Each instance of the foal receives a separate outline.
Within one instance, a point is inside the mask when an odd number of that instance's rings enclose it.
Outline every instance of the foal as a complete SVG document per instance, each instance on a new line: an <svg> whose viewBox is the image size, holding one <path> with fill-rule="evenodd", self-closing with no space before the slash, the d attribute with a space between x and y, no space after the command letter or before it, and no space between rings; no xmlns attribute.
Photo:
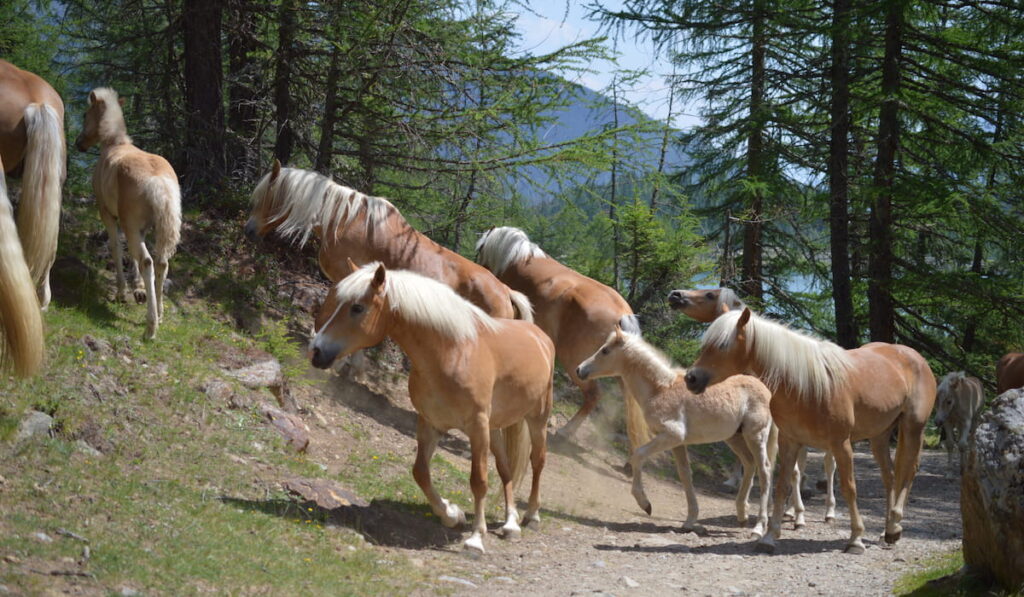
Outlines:
<svg viewBox="0 0 1024 597"><path fill-rule="evenodd" d="M947 464L952 467L954 450L958 450L962 458L967 448L968 437L973 428L984 401L983 385L977 378L965 375L963 371L949 373L942 378L937 389L937 399L934 419L935 425L943 430L943 443L947 451Z"/></svg>
<svg viewBox="0 0 1024 597"><path fill-rule="evenodd" d="M126 300L127 294L118 229L123 230L133 264L136 287L133 294L137 303L147 302L147 321L146 338L153 339L163 314L163 289L169 262L179 242L181 224L180 189L174 169L163 157L145 152L133 145L126 132L126 127L121 108L123 101L113 89L97 88L90 92L82 131L75 144L82 152L99 142L101 148L100 156L93 173L92 182L101 218L106 229L115 267L118 300ZM144 242L144 235L149 228L154 228L155 243L152 257Z"/></svg>
<svg viewBox="0 0 1024 597"><path fill-rule="evenodd" d="M699 396L687 390L683 370L673 368L664 356L638 336L624 333L616 327L601 348L578 366L577 373L582 380L618 375L640 405L649 428L656 433L654 438L634 451L630 460L633 477L632 493L639 506L649 514L653 510L642 486L642 466L648 458L671 448L676 460L677 471L686 493L688 513L683 530L703 533L704 529L696 522L699 512L692 481L686 446L725 441L743 464L743 479L736 498L737 519L741 527L747 524L746 509L755 469L758 475L760 487L758 522L752 533L759 539L767 529L770 474L767 445L771 420L769 405L771 394L765 385L752 376L738 376Z"/></svg>

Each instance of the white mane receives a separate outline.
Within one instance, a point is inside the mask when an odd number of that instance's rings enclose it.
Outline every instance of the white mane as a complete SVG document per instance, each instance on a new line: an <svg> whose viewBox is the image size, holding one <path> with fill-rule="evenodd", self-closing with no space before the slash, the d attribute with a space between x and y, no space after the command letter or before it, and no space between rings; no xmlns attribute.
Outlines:
<svg viewBox="0 0 1024 597"><path fill-rule="evenodd" d="M640 335L623 334L624 342L622 348L623 353L627 360L658 386L662 388L671 386L675 381L680 371L672 366L670 359L662 352L647 342Z"/></svg>
<svg viewBox="0 0 1024 597"><path fill-rule="evenodd" d="M828 400L837 388L845 384L847 374L852 365L846 351L837 345L795 330L752 313L745 329L747 348L753 350L752 358L763 368L762 380L773 392L783 383L791 387L798 396L813 400ZM743 311L730 311L720 316L713 321L703 336L701 348L713 345L724 351L731 348L736 338L736 324Z"/></svg>
<svg viewBox="0 0 1024 597"><path fill-rule="evenodd" d="M484 266L497 276L501 275L510 265L524 261L532 257L547 257L546 253L538 247L535 243L531 242L525 232L515 227L496 227L484 233L476 244L477 255L476 259L478 263Z"/></svg>
<svg viewBox="0 0 1024 597"><path fill-rule="evenodd" d="M720 310L723 305L727 305L730 310L737 310L742 311L746 306L734 291L730 288L722 287L720 290L717 304Z"/></svg>
<svg viewBox="0 0 1024 597"><path fill-rule="evenodd" d="M132 143L131 139L127 136L126 127L122 109L117 92L113 88L101 87L92 90L91 94L99 101L104 102L104 110L99 122L97 131L99 140L114 140L122 135L125 143Z"/></svg>
<svg viewBox="0 0 1024 597"><path fill-rule="evenodd" d="M950 386L957 380L963 380L966 376L964 371L957 371L948 373L944 376L942 378L937 389L937 394L941 395L950 391Z"/></svg>
<svg viewBox="0 0 1024 597"><path fill-rule="evenodd" d="M253 207L260 201L271 201L267 208L272 210L268 218L285 217L276 231L279 235L302 246L308 241L315 227L319 226L324 234L337 234L338 228L350 224L360 212L365 213L367 230L373 229L384 221L391 211L397 214L397 208L384 198L369 196L353 189L338 184L318 173L294 168L281 168L279 176L274 182L271 196L267 198L267 188L270 183L271 172L264 176L255 189L252 196Z"/></svg>
<svg viewBox="0 0 1024 597"><path fill-rule="evenodd" d="M384 291L392 310L408 321L428 327L456 340L476 339L479 325L489 330L497 330L498 322L481 309L456 294L449 286L408 270L387 270ZM380 263L374 262L364 266L346 277L336 285L335 292L339 306L363 296L366 292Z"/></svg>

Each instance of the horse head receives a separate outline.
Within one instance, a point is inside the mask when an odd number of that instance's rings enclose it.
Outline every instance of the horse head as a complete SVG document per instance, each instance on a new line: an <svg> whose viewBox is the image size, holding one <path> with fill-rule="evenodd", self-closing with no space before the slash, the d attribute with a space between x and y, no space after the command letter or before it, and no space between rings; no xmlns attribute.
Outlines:
<svg viewBox="0 0 1024 597"><path fill-rule="evenodd" d="M309 356L314 366L323 369L329 367L337 358L348 356L360 349L380 343L386 335L389 309L386 294L386 270L383 264L373 264L360 268L348 259L352 273L333 288L328 294L315 321L315 335L309 344Z"/></svg>
<svg viewBox="0 0 1024 597"><path fill-rule="evenodd" d="M751 317L751 310L745 307L731 328L723 330L724 339L717 336L711 338L712 331L718 331L714 325L708 330L702 342L700 355L685 375L686 387L692 392L698 394L703 393L708 386L716 384L731 376L744 373L749 369L749 354L745 329ZM731 322L732 318L717 323L718 327Z"/></svg>

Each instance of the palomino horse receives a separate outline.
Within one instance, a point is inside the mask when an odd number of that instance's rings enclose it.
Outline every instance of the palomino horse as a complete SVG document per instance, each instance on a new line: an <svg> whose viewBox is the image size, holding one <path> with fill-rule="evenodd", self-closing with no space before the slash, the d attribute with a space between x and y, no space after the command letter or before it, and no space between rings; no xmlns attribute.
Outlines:
<svg viewBox="0 0 1024 597"><path fill-rule="evenodd" d="M682 529L702 534L706 532L697 522L699 510L692 482L686 446L725 441L743 464L743 479L736 498L737 519L740 526L745 527L748 522L746 509L755 469L761 486L758 519L753 534L760 539L767 527L770 472L767 445L771 424L770 406L771 393L759 379L744 375L734 377L700 395L689 393L683 381L685 370L673 368L667 358L637 335L624 334L617 326L602 347L578 366L577 375L583 380L612 376L620 377L641 406L648 425L657 434L651 441L636 449L630 458L633 478L632 493L639 506L649 514L653 511L642 485L642 468L645 461L660 452L671 449L676 459L677 472L685 490L687 501L687 518Z"/></svg>
<svg viewBox="0 0 1024 597"><path fill-rule="evenodd" d="M1007 390L1024 387L1024 353L1007 353L998 362L996 366L997 390L997 394L1001 394Z"/></svg>
<svg viewBox="0 0 1024 597"><path fill-rule="evenodd" d="M746 306L733 290L726 288L715 289L673 290L668 295L669 306L699 322L710 323L724 313L734 310L742 310ZM787 516L792 515L796 529L805 526L804 509L802 496L803 484L808 478L805 474L807 450L804 446L799 453L794 483L801 491L791 492L792 507L786 511ZM826 479L826 507L825 522L834 522L836 516L835 509L834 483L835 461L831 454L826 452L824 458L824 464ZM770 462L774 463L778 452L777 429L773 424L768 446ZM730 477L725 484L733 488L738 487L742 474L740 463L736 464Z"/></svg>
<svg viewBox="0 0 1024 597"><path fill-rule="evenodd" d="M845 550L849 553L863 553L863 522L857 506L852 443L868 438L886 490L887 511L884 541L891 544L899 540L902 530L900 523L919 461L924 429L935 401L936 381L925 359L910 347L876 342L851 350L794 331L787 327L752 314L749 309L727 312L712 323L702 339L700 357L686 375L687 387L697 393L732 376L751 371L773 389L771 412L779 431L780 471L793 470L800 446L808 445L832 452L837 462L842 492L850 510L851 535ZM791 488L790 475L779 475L769 530L759 543L760 550L772 552L779 536L785 500ZM899 430L894 467L888 444L894 427Z"/></svg>
<svg viewBox="0 0 1024 597"><path fill-rule="evenodd" d="M408 356L412 364L408 382L411 402L419 414L417 432L418 449L413 474L435 513L448 528L466 521L461 508L440 497L431 483L429 463L441 433L453 428L466 432L471 446L471 486L475 502L475 517L472 535L464 543L465 549L483 553L482 537L486 532L485 509L488 449L494 453L496 466L503 485L506 509L505 537L518 537L520 530L513 491L525 471L527 443L523 421L529 429L532 486L525 523L539 522L539 483L546 456L546 425L552 406L553 344L540 328L527 321L494 318L456 294L450 287L410 271L390 270L375 262L358 269L349 259L350 272L328 295L316 321L316 334L309 346L313 366L327 368L335 360L391 337Z"/></svg>
<svg viewBox="0 0 1024 597"><path fill-rule="evenodd" d="M124 232L135 275L134 297L137 303L147 302L147 322L146 337L152 339L163 315L163 290L170 259L175 252L180 238L181 216L181 201L179 184L173 168L163 157L145 152L133 145L127 134L121 106L123 101L113 89L97 88L88 94L89 105L84 117L83 129L76 141L76 147L82 152L99 142L101 151L91 179L102 222L106 228L117 280L117 299L127 300L127 288L122 263L122 253L118 229ZM150 228L154 229L155 243L152 257L145 244L144 235Z"/></svg>
<svg viewBox="0 0 1024 597"><path fill-rule="evenodd" d="M15 373L20 376L29 376L36 372L41 365L44 353L42 319L38 300L30 272L24 258L16 227L4 177L0 174L0 369L11 364ZM0 172L4 164L0 157Z"/></svg>
<svg viewBox="0 0 1024 597"><path fill-rule="evenodd" d="M408 269L447 284L459 294L494 317L532 320L530 304L523 294L513 292L482 267L433 241L413 228L387 199L369 196L338 184L315 172L282 167L276 160L272 170L259 182L252 195L252 211L244 229L249 238L262 237L273 232L302 246L314 235L320 239L319 262L322 270L333 283L347 276L347 258L359 263L379 261L390 269Z"/></svg>
<svg viewBox="0 0 1024 597"><path fill-rule="evenodd" d="M982 384L976 377L966 376L963 371L949 372L940 381L937 391L937 401L934 420L935 426L942 429L943 443L947 451L948 463L952 467L953 451L957 448L962 458L966 450L969 435L974 426L984 401L984 394Z"/></svg>
<svg viewBox="0 0 1024 597"><path fill-rule="evenodd" d="M549 256L528 238L522 230L511 227L497 227L485 232L477 243L477 261L491 271L504 283L525 294L533 305L535 320L554 342L558 360L572 380L583 391L584 401L580 409L559 432L571 438L595 406L600 396L599 387L594 380L581 380L576 373L577 366L600 347L617 324L629 333L640 335L640 328L630 306L614 289L570 269ZM636 399L629 396L628 388L624 388L627 429L632 450L651 439Z"/></svg>
<svg viewBox="0 0 1024 597"><path fill-rule="evenodd" d="M55 258L58 239L62 187L66 172L66 152L64 136L64 106L60 97L51 86L35 74L22 70L0 59L0 163L10 175L21 175L22 181L17 223L24 258L36 287L39 305L45 310L50 300L49 273Z"/></svg>

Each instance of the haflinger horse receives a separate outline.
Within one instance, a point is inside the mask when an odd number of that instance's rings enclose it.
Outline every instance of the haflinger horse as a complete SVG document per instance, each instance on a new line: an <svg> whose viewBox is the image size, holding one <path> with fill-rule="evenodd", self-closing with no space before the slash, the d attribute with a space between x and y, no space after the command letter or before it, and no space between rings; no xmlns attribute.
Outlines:
<svg viewBox="0 0 1024 597"><path fill-rule="evenodd" d="M1001 394L1008 390L1024 387L1024 353L1014 353L1010 352L1003 356L997 363L996 367L997 389L997 394Z"/></svg>
<svg viewBox="0 0 1024 597"><path fill-rule="evenodd" d="M381 263L371 263L359 268L349 259L350 273L330 291L315 322L316 334L309 345L312 365L324 369L337 359L391 337L408 356L412 364L408 382L411 401L418 414L417 453L413 474L435 513L448 528L465 523L465 515L458 506L439 496L431 482L429 464L441 434L452 428L466 432L471 446L471 487L476 507L472 534L464 543L465 549L483 554L484 548L488 450L493 451L505 498L506 518L502 531L505 537L518 537L520 530L513 491L525 471L526 455L529 451L532 471L532 486L525 518L526 524L539 522L539 481L546 457L546 423L551 411L554 346L539 327L527 321L494 318L456 294L450 287L411 271L389 270Z"/></svg>
<svg viewBox="0 0 1024 597"><path fill-rule="evenodd" d="M100 154L93 173L92 183L101 219L106 229L117 281L117 300L127 300L127 287L122 264L122 252L118 229L124 232L135 275L134 300L139 303L147 302L147 319L146 338L153 339L163 315L163 291L170 260L180 240L181 216L181 194L176 174L166 158L138 149L127 134L122 109L123 101L112 88L97 88L90 92L82 131L76 141L76 147L83 152L99 142ZM152 227L155 239L152 256L145 244L145 233Z"/></svg>
<svg viewBox="0 0 1024 597"><path fill-rule="evenodd" d="M747 307L732 289L725 288L715 289L673 289L668 296L668 304L674 309L699 322L710 323L725 312L743 309ZM802 498L803 482L809 478L805 475L807 451L806 446L800 450L796 467L794 485L802 490L791 492L792 505L785 514L793 517L795 528L805 527L804 507ZM826 452L824 458L824 464L826 480L826 508L825 521L829 523L834 522L836 517L834 487L835 460L830 453ZM773 424L768 446L770 462L775 463L778 449L777 429ZM742 468L738 462L725 485L734 488L738 487L742 476Z"/></svg>
<svg viewBox="0 0 1024 597"><path fill-rule="evenodd" d="M689 390L700 393L734 375L752 372L772 389L771 412L779 431L780 471L792 470L801 446L808 445L832 452L837 462L842 492L850 510L851 535L845 549L846 553L863 553L864 524L857 506L852 443L868 438L886 490L887 512L883 541L893 545L901 536L904 510L919 461L925 427L935 401L937 381L922 355L907 346L873 343L849 350L795 331L745 310L728 312L716 319L703 335L700 355L685 377ZM791 487L790 474L778 475L768 532L757 545L760 551L774 552L781 529L784 504ZM894 467L888 444L894 427L899 431Z"/></svg>
<svg viewBox="0 0 1024 597"><path fill-rule="evenodd" d="M969 435L974 427L984 401L984 393L982 384L976 377L968 376L962 371L947 373L939 382L934 420L935 426L942 429L942 440L947 451L948 463L952 467L953 451L957 449L962 458L966 451Z"/></svg>
<svg viewBox="0 0 1024 597"><path fill-rule="evenodd" d="M30 271L41 308L46 309L50 301L49 273L55 258L58 241L62 188L66 173L66 152L64 132L64 105L59 95L46 81L32 73L19 69L7 61L0 60L0 167L0 172L21 177L21 190L17 219L17 236L8 236L3 240L20 237L23 259Z"/></svg>
<svg viewBox="0 0 1024 597"><path fill-rule="evenodd" d="M640 327L628 303L613 289L565 266L549 256L526 236L521 229L510 227L496 227L485 232L477 243L477 261L496 275L502 282L526 295L534 308L534 320L554 341L558 361L583 394L585 402L559 433L571 438L595 406L600 396L598 384L593 380L581 380L576 373L577 366L599 348L617 325L630 334L640 335ZM629 395L628 387L624 389L627 430L632 448L637 448L651 438L636 400Z"/></svg>
<svg viewBox="0 0 1024 597"><path fill-rule="evenodd" d="M246 235L253 239L273 233L302 247L313 235L320 240L319 263L324 274L334 283L348 275L346 260L351 259L357 263L379 261L389 269L411 270L449 285L456 292L494 317L532 320L531 306L525 296L509 289L484 268L435 242L413 228L393 204L383 198L370 196L339 184L315 172L292 168L283 168L276 160L272 169L258 184L252 194L252 210L245 227Z"/></svg>
<svg viewBox="0 0 1024 597"><path fill-rule="evenodd" d="M29 376L38 371L42 362L44 352L42 318L30 271L25 261L18 235L4 177L0 174L0 370L10 366L18 376ZM0 157L0 172L4 164Z"/></svg>
<svg viewBox="0 0 1024 597"><path fill-rule="evenodd" d="M642 470L645 461L661 452L671 449L675 457L678 475L684 487L687 501L687 517L682 529L702 534L706 532L697 522L699 511L693 485L686 446L724 441L743 463L743 478L736 497L737 521L742 528L748 526L747 505L755 470L761 486L758 519L752 534L760 539L767 527L770 484L770 464L767 447L771 424L770 406L771 393L763 383L754 377L743 375L733 377L698 396L688 391L684 382L684 370L673 368L666 357L639 336L624 333L617 326L601 347L578 367L577 376L584 380L613 376L621 378L640 404L647 423L656 434L652 440L636 449L631 455L632 493L639 506L650 515L652 506L643 489Z"/></svg>

